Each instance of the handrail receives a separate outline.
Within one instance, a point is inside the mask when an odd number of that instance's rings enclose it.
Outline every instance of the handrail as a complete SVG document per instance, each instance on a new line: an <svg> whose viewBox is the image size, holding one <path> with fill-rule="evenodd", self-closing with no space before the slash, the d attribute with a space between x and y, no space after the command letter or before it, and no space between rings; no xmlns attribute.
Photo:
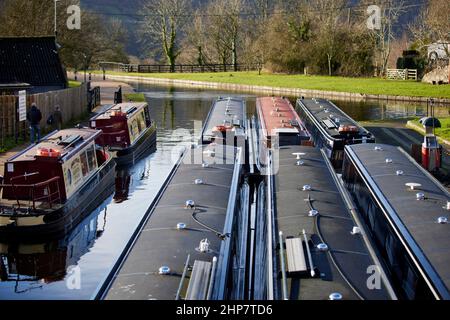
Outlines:
<svg viewBox="0 0 450 320"><path fill-rule="evenodd" d="M284 253L283 236L283 232L279 230L279 236L280 256L281 265L282 277L282 284L283 300L289 300L288 296L287 287L287 281L286 270Z"/></svg>
<svg viewBox="0 0 450 320"><path fill-rule="evenodd" d="M187 271L189 267L190 255L189 253L188 255L185 264L184 270L183 271L177 292L175 300L180 300L180 296L184 281L184 280L186 277Z"/></svg>
<svg viewBox="0 0 450 320"><path fill-rule="evenodd" d="M15 191L19 188L28 188L29 190L30 197L29 201L33 202L33 209L36 210L36 203L37 201L48 203L51 209L53 204L57 201L61 201L61 196L59 187L59 183L60 177L58 176L45 181L33 184L13 184L15 183L7 184L0 184L0 189L12 188L14 194L17 195ZM42 188L46 187L48 194L40 197L36 195L36 189ZM56 192L50 192L52 183L56 183ZM20 200L16 197L17 204L19 209L21 208ZM12 180L25 177L26 176L20 176L9 179Z"/></svg>

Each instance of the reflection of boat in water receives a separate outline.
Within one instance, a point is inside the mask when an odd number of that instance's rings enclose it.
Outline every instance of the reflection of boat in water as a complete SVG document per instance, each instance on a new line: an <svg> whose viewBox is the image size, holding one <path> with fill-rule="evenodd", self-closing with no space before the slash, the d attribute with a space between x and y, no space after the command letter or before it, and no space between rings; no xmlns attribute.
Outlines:
<svg viewBox="0 0 450 320"><path fill-rule="evenodd" d="M111 151L115 151L117 156L116 161L118 165L134 164L135 161L141 158L150 149L156 147L156 123L150 119L149 107L147 103L124 103L113 105L91 119L90 124L91 128L101 129L103 133L100 138L100 145L109 147Z"/></svg>
<svg viewBox="0 0 450 320"><path fill-rule="evenodd" d="M97 239L101 237L105 229L107 213L105 206L101 206L81 223L68 235L61 239L48 242L36 243L10 243L6 244L0 243L0 282L15 282L14 289L16 293L24 293L33 289L40 288L46 284L52 283L64 280L72 266L76 266L81 257L87 253L94 244Z"/></svg>
<svg viewBox="0 0 450 320"><path fill-rule="evenodd" d="M55 132L47 136L41 143L29 147L6 162L4 180L0 186L2 202L0 206L0 237L14 241L24 241L28 239L36 241L39 236L45 239L59 236L68 232L82 220L84 216L97 207L112 191L115 164L108 152L95 146L101 134L100 131L85 128L79 129L74 128Z"/></svg>
<svg viewBox="0 0 450 320"><path fill-rule="evenodd" d="M121 203L128 200L130 195L130 187L133 181L133 174L132 170L140 170L140 165L135 165L134 167L128 166L118 166L116 170L115 187L115 193L113 198L115 203ZM140 180L144 180L148 178L149 170L149 166L145 165L144 166L139 174L138 179ZM144 156L150 155L152 153L156 150L156 146L146 150Z"/></svg>
<svg viewBox="0 0 450 320"><path fill-rule="evenodd" d="M124 168L126 169L121 169L117 170L115 181L115 189L114 202L119 203L121 203L127 200L129 195L131 181L132 179L130 172L128 168Z"/></svg>

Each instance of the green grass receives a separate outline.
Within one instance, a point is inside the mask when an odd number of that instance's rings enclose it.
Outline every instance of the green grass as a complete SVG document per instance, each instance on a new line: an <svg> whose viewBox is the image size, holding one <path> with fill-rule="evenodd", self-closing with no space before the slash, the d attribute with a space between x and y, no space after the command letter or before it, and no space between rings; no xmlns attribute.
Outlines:
<svg viewBox="0 0 450 320"><path fill-rule="evenodd" d="M436 136L437 136L442 139L444 139L448 141L450 141L450 117L445 117L447 118L439 118L439 120L441 123L442 127L436 129ZM422 128L422 126L419 122L419 119L412 120L412 122L418 126Z"/></svg>
<svg viewBox="0 0 450 320"><path fill-rule="evenodd" d="M16 147L24 144L25 143L22 137L20 137L19 136L18 141L16 144L14 137L6 137L2 145L2 143L0 140L0 154L4 152L6 152Z"/></svg>
<svg viewBox="0 0 450 320"><path fill-rule="evenodd" d="M264 73L260 75L256 72L237 72L215 73L196 73L192 74L184 73L167 73L163 74L157 73L135 73L107 72L111 75L141 76L146 77L200 81L265 86L289 88L297 88L315 90L345 92L380 95L405 96L442 98L450 98L450 85L432 86L434 85L413 81L400 81L375 78L360 78L317 76L274 74ZM94 73L101 73L101 71L97 71Z"/></svg>
<svg viewBox="0 0 450 320"><path fill-rule="evenodd" d="M70 80L68 81L69 83L69 88L73 88L82 86L81 85L81 82L77 81Z"/></svg>
<svg viewBox="0 0 450 320"><path fill-rule="evenodd" d="M128 101L135 102L146 102L146 99L143 93L127 93L129 94L124 94L125 101L124 102Z"/></svg>

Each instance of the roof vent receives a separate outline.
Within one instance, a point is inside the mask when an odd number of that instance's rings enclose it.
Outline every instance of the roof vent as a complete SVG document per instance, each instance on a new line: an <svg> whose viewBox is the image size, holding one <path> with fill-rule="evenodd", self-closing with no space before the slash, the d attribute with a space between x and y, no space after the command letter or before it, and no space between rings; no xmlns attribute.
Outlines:
<svg viewBox="0 0 450 320"><path fill-rule="evenodd" d="M439 217L437 220L438 223L441 224L448 224L448 218L446 217Z"/></svg>
<svg viewBox="0 0 450 320"><path fill-rule="evenodd" d="M423 193L417 193L416 195L416 199L419 201L421 201L425 200L425 194Z"/></svg>
<svg viewBox="0 0 450 320"><path fill-rule="evenodd" d="M332 301L336 300L338 301L343 299L343 297L341 293L336 292L329 295L329 300L334 300Z"/></svg>
<svg viewBox="0 0 450 320"><path fill-rule="evenodd" d="M375 146L374 149L376 151L383 151L383 148L379 146Z"/></svg>
<svg viewBox="0 0 450 320"><path fill-rule="evenodd" d="M354 226L351 232L352 235L356 235L361 234L361 229L359 227L355 226Z"/></svg>
<svg viewBox="0 0 450 320"><path fill-rule="evenodd" d="M393 160L389 158L386 158L385 162L388 164L394 163L393 162Z"/></svg>
<svg viewBox="0 0 450 320"><path fill-rule="evenodd" d="M185 230L187 226L185 223L178 223L176 227L177 230Z"/></svg>
<svg viewBox="0 0 450 320"><path fill-rule="evenodd" d="M197 251L201 252L202 253L209 253L210 251L210 241L209 243L208 239L205 239L201 240L198 249L197 247Z"/></svg>
<svg viewBox="0 0 450 320"><path fill-rule="evenodd" d="M317 249L322 252L324 252L328 251L329 248L328 247L325 243L321 243L317 245Z"/></svg>
<svg viewBox="0 0 450 320"><path fill-rule="evenodd" d="M203 168L208 168L209 166L209 164L205 162L203 162L202 165Z"/></svg>
<svg viewBox="0 0 450 320"><path fill-rule="evenodd" d="M314 210L310 210L308 216L311 217L315 217L319 215L319 214L318 210L312 209Z"/></svg>
<svg viewBox="0 0 450 320"><path fill-rule="evenodd" d="M204 184L203 180L201 179L195 179L194 184L196 185L200 185Z"/></svg>
<svg viewBox="0 0 450 320"><path fill-rule="evenodd" d="M306 153L303 153L299 152L297 153L292 153L293 156L297 156L296 157L297 160L301 160L301 157L306 155Z"/></svg>
<svg viewBox="0 0 450 320"><path fill-rule="evenodd" d="M195 203L194 200L187 200L185 204L185 209L192 209L195 207Z"/></svg>
<svg viewBox="0 0 450 320"><path fill-rule="evenodd" d="M300 160L299 159L296 163L296 166L303 166L304 165L304 161Z"/></svg>
<svg viewBox="0 0 450 320"><path fill-rule="evenodd" d="M169 275L171 271L169 267L167 266L162 266L161 268L160 266L158 273L161 275Z"/></svg>
<svg viewBox="0 0 450 320"><path fill-rule="evenodd" d="M409 183L404 184L413 191L416 190L416 189L421 187L422 185L418 183L409 182Z"/></svg>
<svg viewBox="0 0 450 320"><path fill-rule="evenodd" d="M302 191L311 191L312 189L313 188L309 185L304 185L302 189L304 190Z"/></svg>
<svg viewBox="0 0 450 320"><path fill-rule="evenodd" d="M400 170L397 170L396 173L397 176L403 176L404 175L404 171Z"/></svg>

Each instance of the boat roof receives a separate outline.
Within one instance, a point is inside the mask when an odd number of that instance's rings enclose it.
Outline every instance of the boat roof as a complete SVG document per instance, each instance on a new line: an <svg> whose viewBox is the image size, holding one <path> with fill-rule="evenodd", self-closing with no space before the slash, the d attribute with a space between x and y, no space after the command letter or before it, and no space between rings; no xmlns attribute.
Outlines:
<svg viewBox="0 0 450 320"><path fill-rule="evenodd" d="M275 136L281 133L295 133L309 138L309 134L306 130L301 120L290 102L287 98L275 97L264 97L262 98L258 98L256 102L258 116L261 124L264 136Z"/></svg>
<svg viewBox="0 0 450 320"><path fill-rule="evenodd" d="M142 109L147 106L148 106L148 104L144 102L140 103L129 102L127 103L115 104L108 106L100 111L97 115L90 119L93 120L107 120L111 118L112 112L116 111L120 111L124 113L128 116L133 114L137 111Z"/></svg>
<svg viewBox="0 0 450 320"><path fill-rule="evenodd" d="M341 135L338 130L340 125L349 126L354 126L358 128L358 134L361 136L365 136L369 138L373 138L372 134L367 130L361 126L343 111L330 101L325 99L320 99L316 98L310 99L300 99L297 100L297 107L301 108L306 112L309 117L314 119L316 126L320 125L327 135L333 138L339 138Z"/></svg>
<svg viewBox="0 0 450 320"><path fill-rule="evenodd" d="M207 117L203 130L202 136L203 142L207 138L213 136L213 128L217 126L226 124L233 125L234 123L238 124L242 128L246 128L247 116L246 105L245 100L237 98L227 97L229 98L220 98L215 101L214 102Z"/></svg>
<svg viewBox="0 0 450 320"><path fill-rule="evenodd" d="M450 199L450 194L439 182L421 167L402 149L394 146L381 144L363 145L358 145L346 146L346 153L350 155L353 162L373 186L373 191L381 201L391 220L401 232L403 237L426 272L443 297L450 298L449 290L450 282L450 233L449 224L439 224L436 220L440 217L450 217L447 209L447 203ZM422 185L413 191L405 185L410 183L416 183ZM417 193L425 193L425 201L418 201L416 197ZM398 170L403 171L403 175L397 175Z"/></svg>
<svg viewBox="0 0 450 320"><path fill-rule="evenodd" d="M312 259L321 276L317 278L312 278L308 275L301 278L288 278L288 294L290 300L327 300L331 294L337 292L342 294L344 300L353 300L362 298L379 300L390 299L383 282L380 290L371 290L367 288L368 267L376 265L360 235L352 235L351 231L356 224L342 197L326 163L326 158L318 148L297 145L281 147L279 151L279 169L274 178L274 190L272 196L275 201L275 217L278 230L283 232L284 239L291 237L303 239L302 230L304 229L313 246L310 246ZM320 213L316 224L314 218L308 216L311 209L308 196L312 198L312 206ZM321 252L315 248L320 242L328 245L330 254ZM305 153L302 157L303 165L298 167L296 157L293 153ZM311 186L311 191L302 191L305 185ZM354 291L349 283L356 289Z"/></svg>
<svg viewBox="0 0 450 320"><path fill-rule="evenodd" d="M178 290L184 268L188 255L190 255L190 261L189 265L193 266L195 260L211 262L215 256L218 260L216 276L219 274L222 253L221 248L224 242L214 233L208 230L196 222L192 216L194 211L185 209L186 200L193 200L200 210L196 218L206 225L220 232L226 232L228 212L235 202L230 200L231 194L237 194L237 184L233 183L235 176L234 169L240 164L235 164L234 158L235 148L227 146L210 144L189 150L151 212L151 216L143 228L125 261L113 280L112 285L106 295L107 300L135 299L140 300L154 299L159 300L174 300ZM197 249L202 239L208 239L212 251L208 253L200 253ZM170 267L171 275L165 276L160 275L158 271L163 266ZM184 296L190 278L186 276L181 297ZM177 230L177 223L186 223L186 230ZM204 184L194 184L195 179L202 179ZM190 159L197 159L192 165ZM202 162L210 165L204 168Z"/></svg>
<svg viewBox="0 0 450 320"><path fill-rule="evenodd" d="M43 138L39 144L32 145L8 160L9 163L27 161L34 161L38 150L42 148L52 149L61 153L63 160L69 159L81 149L89 143L95 140L101 133L101 131L87 128L72 128L70 129L65 129L60 131L56 131Z"/></svg>

